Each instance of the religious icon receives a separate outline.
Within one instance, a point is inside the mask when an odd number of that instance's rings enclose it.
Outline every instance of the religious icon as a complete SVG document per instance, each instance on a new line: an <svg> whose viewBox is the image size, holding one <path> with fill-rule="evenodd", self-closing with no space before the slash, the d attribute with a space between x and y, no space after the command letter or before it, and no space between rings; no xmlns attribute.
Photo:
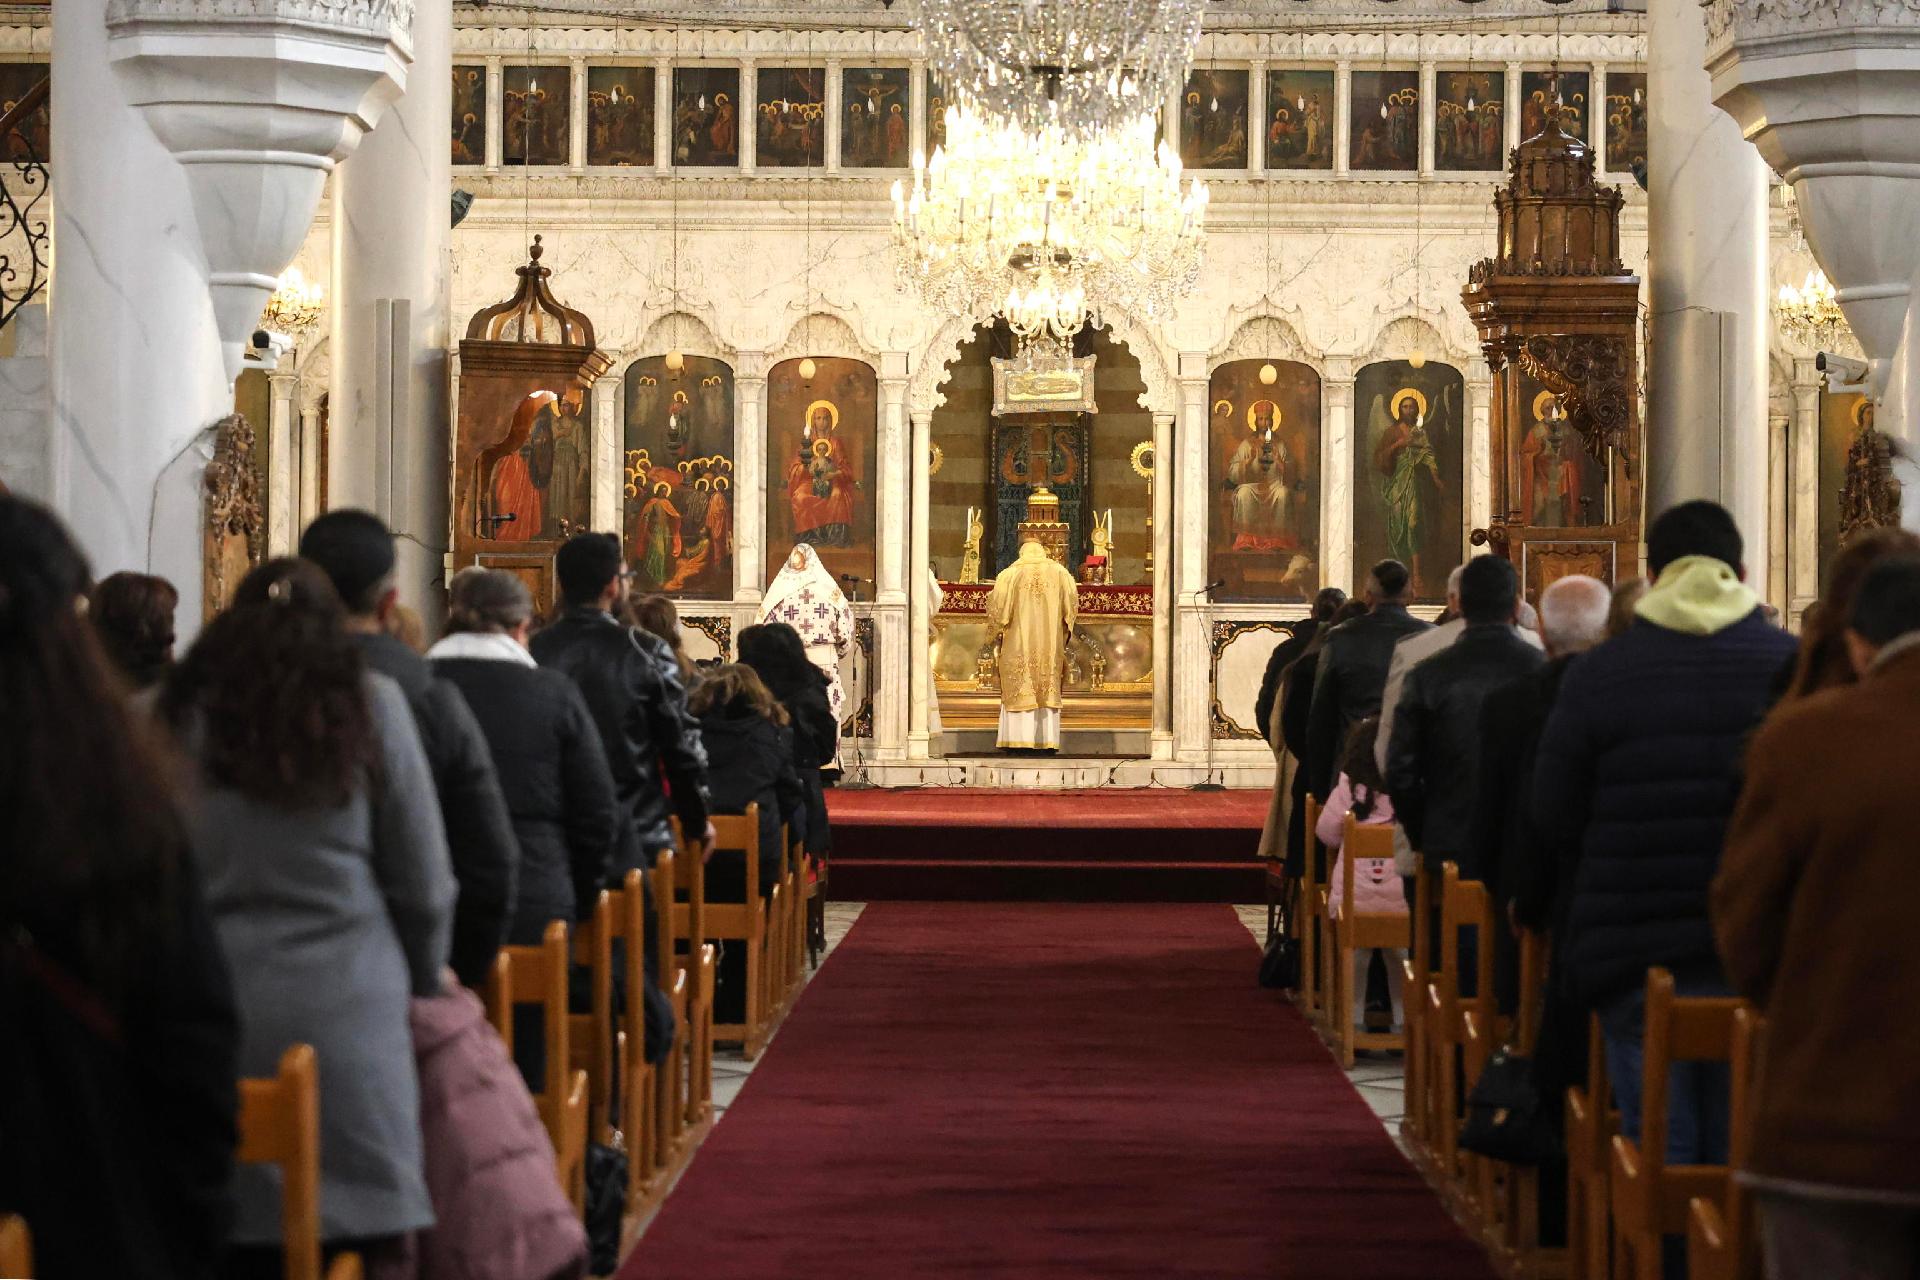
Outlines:
<svg viewBox="0 0 1920 1280"><path fill-rule="evenodd" d="M1581 501L1585 453L1569 425L1560 399L1550 391L1542 390L1532 401L1532 424L1522 442L1522 509L1526 525L1541 527L1577 527L1593 522Z"/></svg>
<svg viewBox="0 0 1920 1280"><path fill-rule="evenodd" d="M933 154L944 146L946 139L946 114L953 101L942 83L930 73L926 79L925 126L925 156L930 159Z"/></svg>
<svg viewBox="0 0 1920 1280"><path fill-rule="evenodd" d="M688 354L678 372L667 369L663 356L644 357L630 364L624 378L626 391L624 539L639 589L673 595L724 597L732 594L734 549L731 489L734 411L731 367L716 359Z"/></svg>
<svg viewBox="0 0 1920 1280"><path fill-rule="evenodd" d="M43 163L50 161L50 101L27 117L18 131L0 140L0 159L11 161L37 160ZM49 74L49 64L45 62L0 62L0 116L8 112Z"/></svg>
<svg viewBox="0 0 1920 1280"><path fill-rule="evenodd" d="M845 104L841 138L841 165L850 168L906 168L910 160L910 138L905 108L909 95L909 71L902 67L848 68L843 73L843 98Z"/></svg>
<svg viewBox="0 0 1920 1280"><path fill-rule="evenodd" d="M982 510L970 506L967 510L966 524L967 532L963 547L960 575L958 581L964 584L980 583L981 563L981 551L985 528Z"/></svg>
<svg viewBox="0 0 1920 1280"><path fill-rule="evenodd" d="M587 522L590 497L586 466L586 429L582 418L585 390L576 384L559 393L542 389L529 394L516 406L510 425L500 445L486 455L492 462L485 478L487 535L495 540L521 542L560 538Z"/></svg>
<svg viewBox="0 0 1920 1280"><path fill-rule="evenodd" d="M485 162L487 130L486 89L486 71L483 66L457 65L452 68L451 162L456 165L479 165Z"/></svg>
<svg viewBox="0 0 1920 1280"><path fill-rule="evenodd" d="M1450 71L1438 73L1436 89L1435 168L1444 171L1489 171L1501 168L1505 127L1505 74L1496 71Z"/></svg>
<svg viewBox="0 0 1920 1280"><path fill-rule="evenodd" d="M1332 72L1315 70L1277 70L1269 73L1265 163L1270 170L1329 170L1333 164L1333 118L1334 88Z"/></svg>
<svg viewBox="0 0 1920 1280"><path fill-rule="evenodd" d="M825 71L819 68L761 68L758 80L759 101L755 112L756 162L765 167L808 167L824 165L824 105Z"/></svg>
<svg viewBox="0 0 1920 1280"><path fill-rule="evenodd" d="M588 68L587 125L587 164L599 166L650 166L654 163L655 73L652 67L617 66Z"/></svg>
<svg viewBox="0 0 1920 1280"><path fill-rule="evenodd" d="M1404 361L1367 365L1356 380L1356 400L1368 404L1365 433L1356 438L1356 470L1364 479L1355 492L1356 574L1375 560L1391 557L1407 565L1412 574L1415 599L1424 603L1444 599L1444 578L1461 556L1463 455L1459 413L1464 381L1456 370L1429 362L1417 370Z"/></svg>
<svg viewBox="0 0 1920 1280"><path fill-rule="evenodd" d="M831 571L871 578L874 553L874 438L877 426L877 381L869 365L845 358L815 357L812 379L801 378L800 360L782 361L769 372L768 405L770 474L767 490L768 539L773 544L801 542L811 544Z"/></svg>
<svg viewBox="0 0 1920 1280"><path fill-rule="evenodd" d="M674 68L674 108L671 137L672 164L686 166L732 166L739 162L739 122L736 105L739 79L738 69L727 67L682 67Z"/></svg>
<svg viewBox="0 0 1920 1280"><path fill-rule="evenodd" d="M1183 95L1180 143L1181 158L1185 167L1203 169L1245 169L1248 165L1248 72L1244 70L1194 70L1189 74Z"/></svg>
<svg viewBox="0 0 1920 1280"><path fill-rule="evenodd" d="M1210 576L1226 581L1219 599L1258 600L1295 597L1296 586L1283 580L1295 556L1304 557L1310 566L1318 557L1319 499L1320 380L1311 367L1291 361L1240 360L1220 365L1211 378L1210 446L1212 486L1217 496L1209 527ZM1271 385L1262 379L1261 370L1271 363L1275 377Z"/></svg>
<svg viewBox="0 0 1920 1280"><path fill-rule="evenodd" d="M1645 167L1648 147L1648 118L1647 76L1643 73L1610 73L1607 80L1605 153L1607 170L1617 173L1629 173Z"/></svg>
<svg viewBox="0 0 1920 1280"><path fill-rule="evenodd" d="M1536 136L1546 128L1548 105L1559 103L1562 128L1569 134L1584 141L1589 139L1587 114L1590 75L1583 71L1524 71L1521 81L1522 115L1522 139Z"/></svg>
<svg viewBox="0 0 1920 1280"><path fill-rule="evenodd" d="M510 165L566 165L570 159L570 71L565 66L523 66L506 68L503 73L503 163Z"/></svg>
<svg viewBox="0 0 1920 1280"><path fill-rule="evenodd" d="M1417 71L1354 71L1351 75L1350 166L1353 170L1411 171L1417 168L1419 157L1420 108Z"/></svg>

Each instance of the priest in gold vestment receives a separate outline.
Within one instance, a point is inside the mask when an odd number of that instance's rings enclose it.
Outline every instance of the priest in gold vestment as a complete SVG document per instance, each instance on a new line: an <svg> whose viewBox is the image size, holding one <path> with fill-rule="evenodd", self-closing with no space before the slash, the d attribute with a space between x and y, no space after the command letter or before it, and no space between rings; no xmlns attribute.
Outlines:
<svg viewBox="0 0 1920 1280"><path fill-rule="evenodd" d="M1062 692L1067 642L1077 616L1077 585L1068 570L1050 557L1038 541L1025 541L1016 562L997 575L987 608L992 637L999 639L998 670L1001 705L997 746L1003 749L1057 751L1060 745Z"/></svg>

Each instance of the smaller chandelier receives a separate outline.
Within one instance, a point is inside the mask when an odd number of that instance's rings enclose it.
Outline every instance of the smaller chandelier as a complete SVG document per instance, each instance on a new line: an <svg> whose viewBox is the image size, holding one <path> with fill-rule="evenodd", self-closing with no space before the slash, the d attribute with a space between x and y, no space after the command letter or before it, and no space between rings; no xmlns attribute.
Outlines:
<svg viewBox="0 0 1920 1280"><path fill-rule="evenodd" d="M1848 331L1844 314L1838 304L1836 292L1823 271L1816 269L1807 275L1801 287L1783 283L1778 292L1775 308L1782 327L1789 334L1812 345L1823 348L1834 346L1841 335Z"/></svg>
<svg viewBox="0 0 1920 1280"><path fill-rule="evenodd" d="M922 0L923 25L930 63L953 96L1006 123L1034 133L1052 126L1075 138L1090 137L1158 108L1183 81L1201 28L1200 0Z"/></svg>
<svg viewBox="0 0 1920 1280"><path fill-rule="evenodd" d="M278 280L260 320L260 327L288 335L297 341L316 326L324 313L324 289L316 282L308 282L297 266L290 266Z"/></svg>

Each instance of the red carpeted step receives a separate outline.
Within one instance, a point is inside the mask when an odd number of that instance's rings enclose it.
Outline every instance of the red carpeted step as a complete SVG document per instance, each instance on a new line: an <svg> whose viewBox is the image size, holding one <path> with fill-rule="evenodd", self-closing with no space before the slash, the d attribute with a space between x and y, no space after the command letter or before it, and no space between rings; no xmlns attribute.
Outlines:
<svg viewBox="0 0 1920 1280"><path fill-rule="evenodd" d="M1456 1227L1293 1008L1252 981L1258 948L1231 912L1223 907L880 903L869 908L817 978L621 1273L622 1280L878 1280L1004 1277L1010 1280L1240 1280L1491 1280L1483 1255Z"/></svg>
<svg viewBox="0 0 1920 1280"><path fill-rule="evenodd" d="M1191 792L1161 788L1047 792L926 788L828 792L835 844L830 892L839 900L1262 901L1265 872L1256 857L1268 800L1266 791Z"/></svg>

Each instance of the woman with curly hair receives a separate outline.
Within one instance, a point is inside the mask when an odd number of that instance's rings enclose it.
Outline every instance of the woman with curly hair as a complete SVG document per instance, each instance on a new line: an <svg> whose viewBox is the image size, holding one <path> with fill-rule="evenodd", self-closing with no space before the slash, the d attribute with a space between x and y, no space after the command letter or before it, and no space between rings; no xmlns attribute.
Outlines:
<svg viewBox="0 0 1920 1280"><path fill-rule="evenodd" d="M320 1079L321 1232L328 1249L355 1248L376 1271L379 1259L401 1250L400 1237L434 1222L425 1177L408 997L439 992L448 958L455 884L428 765L404 697L393 680L369 672L346 629L344 608L325 574L309 562L280 558L245 577L231 607L208 625L169 680L161 704L201 773L189 828L218 929L235 976L242 1024L241 1072L253 1076L271 1075L283 1050L299 1041L315 1047ZM261 1166L243 1167L236 1183L235 1275L276 1274L281 1227L277 1182Z"/></svg>
<svg viewBox="0 0 1920 1280"><path fill-rule="evenodd" d="M175 636L174 616L179 597L176 588L163 577L124 571L110 575L94 586L89 599L89 618L105 652L135 690L146 690L159 682L173 663Z"/></svg>
<svg viewBox="0 0 1920 1280"><path fill-rule="evenodd" d="M170 1279L209 1276L226 1241L235 1139L237 1025L233 993L177 805L175 760L147 723L129 711L123 682L103 652L82 608L90 574L79 551L53 514L27 501L0 495L0 725L0 941L0 1127L7 1155L0 1162L0 1209L28 1220L39 1275Z"/></svg>

